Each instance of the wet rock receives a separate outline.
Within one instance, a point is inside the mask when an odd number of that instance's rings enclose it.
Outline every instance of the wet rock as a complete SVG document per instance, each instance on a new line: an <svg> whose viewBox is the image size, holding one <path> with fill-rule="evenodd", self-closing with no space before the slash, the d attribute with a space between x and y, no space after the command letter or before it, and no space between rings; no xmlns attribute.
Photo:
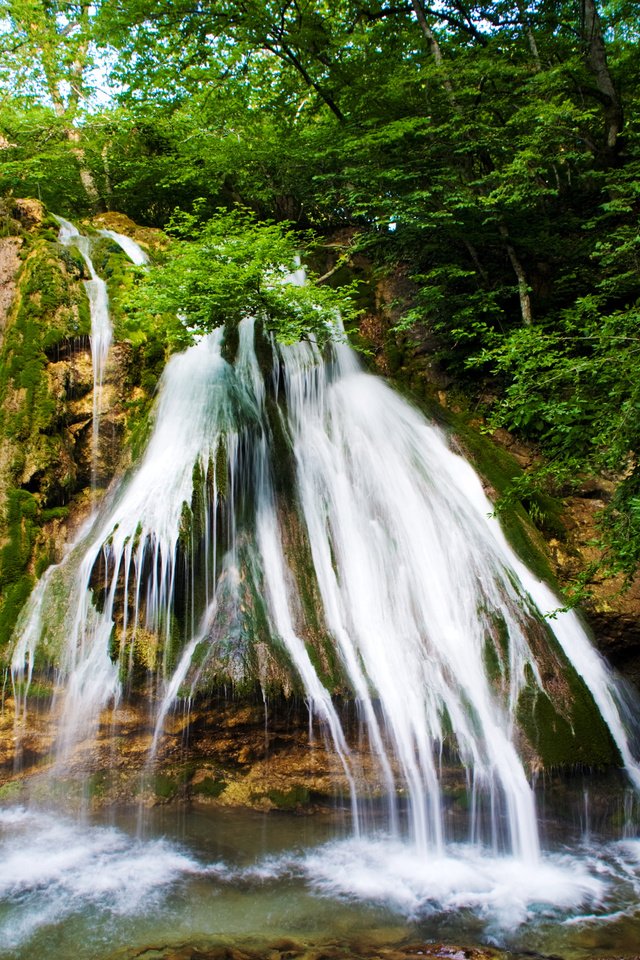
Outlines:
<svg viewBox="0 0 640 960"><path fill-rule="evenodd" d="M132 951L119 951L110 960L279 960L284 957L290 960L362 960L430 960L500 960L505 954L491 948L420 942L404 946L400 944L389 947L384 940L382 945L377 945L372 939L366 942L354 941L334 941L322 943L304 944L292 942L286 952L275 948L282 942L260 946L253 945L244 947L197 944L185 944L164 947L152 946Z"/></svg>
<svg viewBox="0 0 640 960"><path fill-rule="evenodd" d="M2 340L2 334L15 296L16 280L20 266L19 251L23 241L19 238L11 237L0 238L0 345Z"/></svg>
<svg viewBox="0 0 640 960"><path fill-rule="evenodd" d="M34 230L42 226L46 216L45 206L38 200L30 198L28 199L15 199L13 202L13 214L25 229L30 230Z"/></svg>
<svg viewBox="0 0 640 960"><path fill-rule="evenodd" d="M142 246L150 250L162 248L167 245L167 238L161 231L155 228L140 226L133 221L125 214L114 211L108 211L95 217L92 222L95 227L110 230L130 237Z"/></svg>

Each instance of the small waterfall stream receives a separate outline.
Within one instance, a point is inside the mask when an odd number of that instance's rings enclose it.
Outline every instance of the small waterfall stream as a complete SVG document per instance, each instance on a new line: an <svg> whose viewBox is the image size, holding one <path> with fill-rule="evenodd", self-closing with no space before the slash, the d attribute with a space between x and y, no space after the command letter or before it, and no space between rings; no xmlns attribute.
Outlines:
<svg viewBox="0 0 640 960"><path fill-rule="evenodd" d="M134 265L141 266L146 266L149 262L149 256L140 246L135 240L128 236L109 229L101 229L98 233L102 236L108 237L118 244Z"/></svg>
<svg viewBox="0 0 640 960"><path fill-rule="evenodd" d="M100 418L102 410L102 392L106 366L113 337L106 282L96 273L91 257L91 239L81 234L73 224L57 216L60 227L59 242L65 246L74 247L80 252L89 272L90 279L84 281L90 308L91 324L91 349L93 372L92 460L92 487L95 488L99 445Z"/></svg>
<svg viewBox="0 0 640 960"><path fill-rule="evenodd" d="M395 846L372 855L367 834L362 776L319 651L325 641L335 650L339 674L357 703L369 751L387 797L386 834L392 844L408 844L426 884L446 891L432 896L454 903L456 889L483 889L508 862L535 878L530 895L534 900L567 905L598 899L602 889L581 869L572 880L542 855L535 798L521 751L519 704L525 691L547 698L539 651L541 638L561 650L594 699L635 787L640 789L640 769L631 740L631 719L622 690L571 611L543 620L560 602L513 554L471 465L452 450L444 433L379 379L365 372L351 348L339 337L322 350L312 342L279 347L248 317L240 324L235 358L224 352L224 331L216 330L170 360L162 377L149 443L138 465L112 487L86 530L61 563L44 574L18 624L12 666L15 683L32 672L35 651L43 634L57 629L61 637L58 769L68 762L77 743L95 734L102 709L119 700L139 642L155 644L159 652L152 757L162 741L165 722L177 699L194 697L212 664L232 682L246 680L249 662L259 680L272 668L264 649L274 645L283 650L312 715L321 723L348 783L354 841L312 866L319 886L332 894L358 888L356 863L406 881ZM96 446L100 412L99 394L111 337L106 290L91 264L90 247L71 225L61 220L61 241L79 248L93 278L85 283L92 307L95 384L94 432ZM463 765L471 789L467 833L471 851L460 856L443 811L442 769L445 752ZM287 509L301 527L310 559L304 570L288 544ZM55 628L45 622L53 582L64 583L68 600ZM304 612L300 577L312 578L322 603L313 615ZM282 449L291 462L289 504L282 499ZM144 263L128 239L106 231L135 262Z"/></svg>
<svg viewBox="0 0 640 960"><path fill-rule="evenodd" d="M91 350L93 374L92 421L92 487L95 491L102 402L102 390L113 334L106 281L97 274L91 257L92 239L80 233L75 225L61 217L55 217L60 226L59 241L63 246L74 247L79 251L87 267L90 277L84 284L89 303L91 322ZM34 590L17 624L16 637L12 658L12 674L17 716L26 712L26 700L31 682L36 648L41 639L47 623L50 583L57 581L68 566L74 569L78 562L77 547L83 543L95 520L94 514L87 519L66 551L62 562L48 568ZM95 715L96 705L117 695L118 687L112 664L96 663L95 658L86 660L84 668L90 676L89 682L93 688L91 714ZM148 256L134 240L112 231L103 230L100 234L115 240L134 264L141 265L148 263ZM65 712L74 712L74 690L80 679L72 675ZM91 608L79 607L78 616L86 615L88 622L93 622ZM75 585L70 577L67 585L71 596L75 596ZM78 715L79 722L83 723L83 716ZM69 622L64 620L68 630Z"/></svg>

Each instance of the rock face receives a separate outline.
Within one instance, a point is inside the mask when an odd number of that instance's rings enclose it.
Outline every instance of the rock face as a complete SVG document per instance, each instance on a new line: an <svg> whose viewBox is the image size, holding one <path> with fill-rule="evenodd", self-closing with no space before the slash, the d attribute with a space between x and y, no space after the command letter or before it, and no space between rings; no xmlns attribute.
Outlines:
<svg viewBox="0 0 640 960"><path fill-rule="evenodd" d="M625 676L640 688L640 576L636 576L629 584L620 576L604 576L597 567L585 585L590 595L584 605L584 610L598 647ZM549 542L549 549L558 577L563 584L570 585L582 571L596 565L602 559L597 544L599 536L598 517L610 500L613 484L605 479L586 482L576 495L564 499L563 519L566 531L564 542L552 537Z"/></svg>
<svg viewBox="0 0 640 960"><path fill-rule="evenodd" d="M237 942L224 944L184 943L163 947L155 945L148 948L136 949L135 953L121 951L111 960L191 960L419 960L496 960L508 956L502 952L488 947L482 948L430 942L395 942L393 937L372 934L367 937L352 941L341 940L301 942L289 940L279 940L259 945L254 942ZM517 960L516 956L510 953L509 960Z"/></svg>
<svg viewBox="0 0 640 960"><path fill-rule="evenodd" d="M266 704L258 693L237 699L223 694L198 700L186 714L179 710L167 718L152 763L150 753L153 731L149 721L149 706L154 694L149 690L104 713L96 737L79 744L65 761L64 774L57 773L55 788L73 804L89 797L93 806L136 801L150 806L185 799L225 806L304 812L332 811L349 805L349 786L339 759L317 725L311 737L309 714L303 700L279 697ZM0 796L37 798L53 788L48 775L55 760L55 743L59 717L57 708L50 709L52 689L40 684L30 711L17 725L14 721L12 699L7 699L2 717L2 746L0 750ZM360 759L360 780L370 795L382 794L382 783L366 748ZM350 731L357 751L357 730Z"/></svg>
<svg viewBox="0 0 640 960"><path fill-rule="evenodd" d="M7 322L8 315L15 296L16 280L20 265L19 252L23 241L18 237L5 237L0 239L0 341Z"/></svg>
<svg viewBox="0 0 640 960"><path fill-rule="evenodd" d="M113 347L102 390L100 443L95 451L92 438L94 391L90 339L90 314L83 282L89 277L80 253L57 243L58 225L36 200L12 200L6 221L13 234L0 239L0 454L0 509L4 520L0 537L0 648L7 647L17 616L36 579L49 563L60 560L66 541L126 459L125 436L148 410L155 381L152 375L143 388L139 381L145 372L144 339L136 347L124 339ZM126 258L117 246L108 242L103 253L124 262Z"/></svg>

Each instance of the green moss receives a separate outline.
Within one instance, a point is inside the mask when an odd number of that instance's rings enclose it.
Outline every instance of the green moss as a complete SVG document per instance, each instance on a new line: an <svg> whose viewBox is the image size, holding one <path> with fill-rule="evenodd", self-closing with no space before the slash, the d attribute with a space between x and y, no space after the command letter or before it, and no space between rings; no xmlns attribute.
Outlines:
<svg viewBox="0 0 640 960"><path fill-rule="evenodd" d="M15 689L19 696L27 695L30 701L39 701L44 702L50 700L53 695L53 690L52 686L42 682L31 682L29 685L26 680L21 682L16 682Z"/></svg>
<svg viewBox="0 0 640 960"><path fill-rule="evenodd" d="M187 502L183 501L182 505L178 538L181 550L184 552L190 551L192 542L193 518L191 508Z"/></svg>
<svg viewBox="0 0 640 960"><path fill-rule="evenodd" d="M111 782L111 777L109 771L99 771L88 776L84 782L84 786L85 794L88 799L99 800L104 799L108 792Z"/></svg>
<svg viewBox="0 0 640 960"><path fill-rule="evenodd" d="M7 803L19 801L24 795L26 791L25 785L19 781L12 781L0 786L0 802Z"/></svg>
<svg viewBox="0 0 640 960"><path fill-rule="evenodd" d="M308 806L310 802L310 793L308 789L302 786L298 785L286 791L275 789L269 790L267 793L260 796L266 796L273 805L278 809L290 811L302 806Z"/></svg>
<svg viewBox="0 0 640 960"><path fill-rule="evenodd" d="M130 450L133 461L137 461L143 453L152 430L151 403L150 398L141 398L141 399L125 402L123 406L126 418L126 425L125 440Z"/></svg>
<svg viewBox="0 0 640 960"><path fill-rule="evenodd" d="M225 437L221 435L216 448L214 473L215 471L215 483L219 496L226 499L228 495L228 455Z"/></svg>
<svg viewBox="0 0 640 960"><path fill-rule="evenodd" d="M520 697L517 713L518 723L546 768L566 768L620 765L620 756L607 727L583 681L567 662L563 675L569 687L570 697L556 708L548 696L537 688L532 678Z"/></svg>
<svg viewBox="0 0 640 960"><path fill-rule="evenodd" d="M224 337L221 352L222 358L229 363L233 363L237 354L239 343L239 331L236 323L232 322L227 322L224 328Z"/></svg>
<svg viewBox="0 0 640 960"><path fill-rule="evenodd" d="M256 357L261 373L267 382L272 374L274 358L272 342L265 332L263 322L256 321L254 342Z"/></svg>
<svg viewBox="0 0 640 960"><path fill-rule="evenodd" d="M0 554L0 644L5 644L11 636L19 611L32 589L34 565L40 574L51 559L50 545L41 543L39 557L36 553L39 532L44 522L62 518L67 509L60 505L72 492L74 477L63 465L71 462L71 452L66 450L62 429L64 425L64 405L51 394L47 372L48 354L55 348L89 332L85 290L80 282L77 264L61 259L61 247L37 236L29 240L28 252L18 279L14 311L7 326L0 354L0 434L7 442L9 464L5 476L5 500L2 508L6 539Z"/></svg>
<svg viewBox="0 0 640 960"><path fill-rule="evenodd" d="M497 652L495 644L490 638L486 638L483 651L483 662L488 678L492 681L497 681L503 679L503 663Z"/></svg>
<svg viewBox="0 0 640 960"><path fill-rule="evenodd" d="M38 506L34 496L27 491L13 488L8 491L5 508L6 541L0 552L0 644L8 643L20 610L28 598L35 581L28 568L32 555L37 528Z"/></svg>
<svg viewBox="0 0 640 960"><path fill-rule="evenodd" d="M35 578L26 573L4 590L0 604L0 646L6 645L10 640L21 609L28 599L35 584Z"/></svg>
<svg viewBox="0 0 640 960"><path fill-rule="evenodd" d="M199 541L204 532L206 522L207 510L207 491L206 476L199 458L193 466L192 475L192 497L191 504L192 532L194 542Z"/></svg>
<svg viewBox="0 0 640 960"><path fill-rule="evenodd" d="M469 792L466 787L457 786L453 787L443 787L444 799L461 810L468 811L471 807L471 798Z"/></svg>
<svg viewBox="0 0 640 960"><path fill-rule="evenodd" d="M153 779L152 789L156 796L164 801L169 800L176 796L181 786L179 780L166 774L158 773Z"/></svg>
<svg viewBox="0 0 640 960"><path fill-rule="evenodd" d="M219 797L225 789L227 785L226 781L220 779L216 779L212 777L205 777L203 780L193 785L192 791L194 795L213 799Z"/></svg>
<svg viewBox="0 0 640 960"><path fill-rule="evenodd" d="M54 520L65 520L69 514L69 506L57 506L51 508L45 509L41 511L40 516L42 522L48 522Z"/></svg>
<svg viewBox="0 0 640 960"><path fill-rule="evenodd" d="M86 265L81 253L76 248L59 245L58 258L64 263L69 275L77 279L90 279Z"/></svg>
<svg viewBox="0 0 640 960"><path fill-rule="evenodd" d="M97 235L92 238L91 259L97 274L106 281L110 305L110 311L114 332L114 337L118 340L126 340L131 332L127 327L127 317L122 308L123 292L131 286L134 274L130 267L129 259L116 242L109 238ZM91 232L88 227L83 227L87 234Z"/></svg>
<svg viewBox="0 0 640 960"><path fill-rule="evenodd" d="M285 530L284 544L289 568L295 577L297 592L301 605L304 622L301 632L311 661L323 685L331 692L344 688L345 678L334 640L329 633L322 617L322 601L311 550L306 533L306 527L298 513L295 505L287 504L283 511Z"/></svg>
<svg viewBox="0 0 640 960"><path fill-rule="evenodd" d="M273 454L272 458L275 492L286 497L293 497L295 488L295 464L290 440L284 429L278 405L273 398L267 396L265 410L267 415L271 437Z"/></svg>
<svg viewBox="0 0 640 960"><path fill-rule="evenodd" d="M166 351L164 343L155 336L149 335L142 348L142 360L140 384L142 388L148 395L152 395L156 389L167 359Z"/></svg>

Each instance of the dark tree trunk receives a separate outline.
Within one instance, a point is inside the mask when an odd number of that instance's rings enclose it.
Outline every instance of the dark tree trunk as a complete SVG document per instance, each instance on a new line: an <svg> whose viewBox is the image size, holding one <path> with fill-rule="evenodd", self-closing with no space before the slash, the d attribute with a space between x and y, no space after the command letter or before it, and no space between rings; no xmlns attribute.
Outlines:
<svg viewBox="0 0 640 960"><path fill-rule="evenodd" d="M594 77L599 98L603 105L605 121L605 144L602 152L607 165L615 164L620 148L620 136L624 122L622 106L609 69L601 23L595 0L581 0L581 24L586 66Z"/></svg>

